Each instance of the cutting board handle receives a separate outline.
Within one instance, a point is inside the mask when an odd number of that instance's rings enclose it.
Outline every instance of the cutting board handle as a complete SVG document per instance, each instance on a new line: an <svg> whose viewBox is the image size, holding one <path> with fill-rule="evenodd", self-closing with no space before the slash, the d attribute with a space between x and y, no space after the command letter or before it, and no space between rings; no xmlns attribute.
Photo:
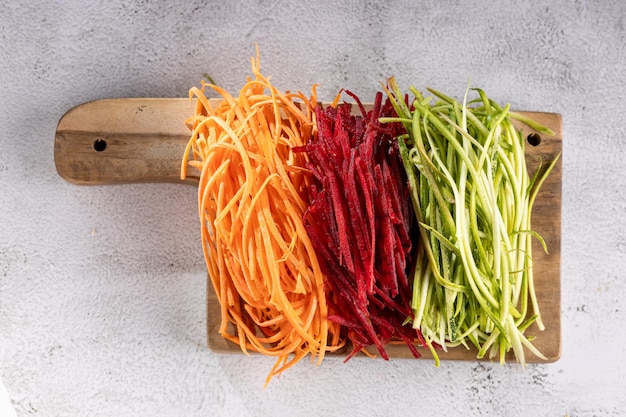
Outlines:
<svg viewBox="0 0 626 417"><path fill-rule="evenodd" d="M187 178L184 182L180 178L181 161L191 133L185 124L185 120L194 114L195 104L187 99L125 98L100 100L85 103L73 108L63 115L58 124L55 137L54 152L55 165L60 176L71 183L85 185L95 185L160 182L197 184L197 178Z"/></svg>

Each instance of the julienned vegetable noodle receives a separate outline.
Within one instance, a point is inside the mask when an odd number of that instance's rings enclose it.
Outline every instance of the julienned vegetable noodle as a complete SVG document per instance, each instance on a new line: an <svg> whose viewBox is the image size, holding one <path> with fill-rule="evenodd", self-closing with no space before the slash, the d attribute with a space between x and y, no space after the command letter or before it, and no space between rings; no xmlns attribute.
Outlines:
<svg viewBox="0 0 626 417"><path fill-rule="evenodd" d="M420 330L429 346L435 343L443 348L473 345L477 347L479 359L489 352L491 357L498 355L503 364L507 352L512 348L519 363L525 363L524 346L539 357L546 359L523 333L535 321L541 331L544 327L534 290L532 256L532 238L544 242L531 228L532 207L541 184L556 163L556 158L539 178L539 169L532 179L526 170L524 137L516 130L511 121L519 116L489 99L482 90L477 89L478 99L468 103L467 92L462 103L434 90L428 90L434 97L425 97L414 88L409 88L415 98L409 108L393 77L388 83L387 93L398 116L384 121L401 122L407 133L398 137L401 156L409 179L412 205L420 226L420 241L417 247L412 297L413 327ZM528 318L529 304L534 314Z"/></svg>
<svg viewBox="0 0 626 417"><path fill-rule="evenodd" d="M211 281L221 306L220 334L240 346L244 352L250 350L277 357L277 361L268 378L281 372L309 354L320 364L326 352L336 350L346 344L339 325L330 321L323 274L308 234L305 230L303 216L310 202L308 192L312 178L305 168L306 155L292 150L304 145L317 134L313 116L314 88L310 99L300 93L281 93L260 73L258 58L251 61L254 78L247 81L237 98L214 85L204 84L201 89L192 88L190 95L198 98L196 114L186 122L194 127L182 166L182 178L186 175L187 165L200 171L198 201L203 249ZM205 88L210 88L222 96L223 100L215 109L206 99Z"/></svg>
<svg viewBox="0 0 626 417"><path fill-rule="evenodd" d="M221 310L220 334L243 349L277 357L265 383L307 356L320 365L326 354L348 347L346 361L359 351L374 357L366 348L372 347L387 360L386 344L403 343L418 358L418 347L429 349L438 365L438 351L475 346L478 356L498 357L502 363L511 349L520 363L525 363L524 348L542 357L524 331L533 324L544 329L534 289L531 242L542 239L531 228L531 212L538 190L555 163L531 178L526 170L523 138L510 121L521 116L490 100L482 90L475 90L477 98L470 100L467 92L461 103L433 89L427 97L411 86L409 94L401 91L392 77L377 95L368 111L355 94L342 90L328 106L318 104L314 85L309 95L280 91L261 73L258 53L251 61L252 75L235 97L212 83L190 89L190 99L197 99L196 113L187 120L193 131L182 161L181 178L185 178L189 169L199 172L198 202L204 258ZM212 106L206 89L222 97L219 105ZM524 118L535 130L543 128Z"/></svg>

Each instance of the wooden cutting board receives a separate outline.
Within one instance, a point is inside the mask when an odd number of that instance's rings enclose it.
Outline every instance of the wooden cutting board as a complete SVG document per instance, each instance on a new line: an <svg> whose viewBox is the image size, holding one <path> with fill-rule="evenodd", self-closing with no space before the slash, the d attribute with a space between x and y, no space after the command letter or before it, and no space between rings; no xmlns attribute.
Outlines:
<svg viewBox="0 0 626 417"><path fill-rule="evenodd" d="M180 181L181 160L190 134L183 121L194 114L195 104L186 99L131 98L101 100L82 104L68 111L59 121L55 135L54 158L58 174L71 183L86 185L100 185L155 182L184 183L197 186L197 177ZM561 239L561 184L562 180L561 157L545 182L537 198L532 215L533 227L545 240L550 254L544 253L540 245L535 243L533 251L536 291L545 327L543 332L532 326L526 333L536 337L534 344L547 358L549 363L559 359L561 350L560 261ZM521 112L556 132L553 136L540 135L530 138L540 142L537 146L527 145L527 164L531 176L543 160L544 167L562 151L562 122L559 113ZM210 349L222 353L241 353L239 347L223 339L218 333L220 322L220 309L209 279L207 285L207 338ZM460 360L476 360L476 351L458 347L439 354L441 359ZM388 345L388 352L391 358L413 358L405 345ZM518 124L527 137L538 133L523 125ZM527 362L547 362L528 353ZM427 350L420 349L424 358L432 358ZM511 352L510 360L515 361Z"/></svg>

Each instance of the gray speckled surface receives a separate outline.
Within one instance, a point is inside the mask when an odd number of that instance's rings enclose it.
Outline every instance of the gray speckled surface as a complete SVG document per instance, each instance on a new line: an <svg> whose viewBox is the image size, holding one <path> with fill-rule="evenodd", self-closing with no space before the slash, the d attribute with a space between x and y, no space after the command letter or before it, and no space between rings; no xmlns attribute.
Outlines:
<svg viewBox="0 0 626 417"><path fill-rule="evenodd" d="M230 415L249 416L478 415L591 417L626 415L625 350L626 246L625 135L623 116L626 94L626 3L619 1L528 1L317 2L281 1L186 2L132 1L0 1L0 338L0 374L18 416L181 416ZM468 81L516 108L557 112L563 115L564 154L563 171L562 301L563 353L556 364L519 367L467 362L445 363L437 370L429 361L375 361L357 358L346 364L331 358L318 369L303 362L263 390L261 385L273 360L261 357L223 356L210 352L205 345L205 272L197 230L195 191L190 187L158 184L87 188L70 185L56 175L53 158L54 131L60 116L72 106L94 99L114 97L181 97L207 73L227 89L236 90L247 76L255 41L260 45L263 70L282 88L307 90L312 83L320 83L320 98L329 99L343 86L365 97L372 94L386 77L394 74L402 85L431 86L453 95L461 95Z"/></svg>

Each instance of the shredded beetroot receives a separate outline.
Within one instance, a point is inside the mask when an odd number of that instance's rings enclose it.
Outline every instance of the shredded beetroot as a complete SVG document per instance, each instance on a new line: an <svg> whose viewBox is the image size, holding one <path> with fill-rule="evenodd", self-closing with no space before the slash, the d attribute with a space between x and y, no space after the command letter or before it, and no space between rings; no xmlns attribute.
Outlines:
<svg viewBox="0 0 626 417"><path fill-rule="evenodd" d="M328 287L329 319L345 327L353 348L346 361L366 347L374 345L384 359L389 359L384 346L392 339L405 341L414 356L420 357L414 345L415 340L422 340L421 335L408 324L403 325L412 314L410 307L411 293L407 271L410 264L415 221L410 206L408 185L395 140L402 128L398 123L380 124L379 117L396 116L389 101L382 102L382 93L377 94L372 110L367 112L356 95L346 90L348 95L356 100L361 115L351 115L351 104L343 103L334 108L316 107L318 133L316 140L297 150L307 152L309 159L308 168L312 171L315 181L311 188L312 202L304 216L305 225L326 277Z"/></svg>

